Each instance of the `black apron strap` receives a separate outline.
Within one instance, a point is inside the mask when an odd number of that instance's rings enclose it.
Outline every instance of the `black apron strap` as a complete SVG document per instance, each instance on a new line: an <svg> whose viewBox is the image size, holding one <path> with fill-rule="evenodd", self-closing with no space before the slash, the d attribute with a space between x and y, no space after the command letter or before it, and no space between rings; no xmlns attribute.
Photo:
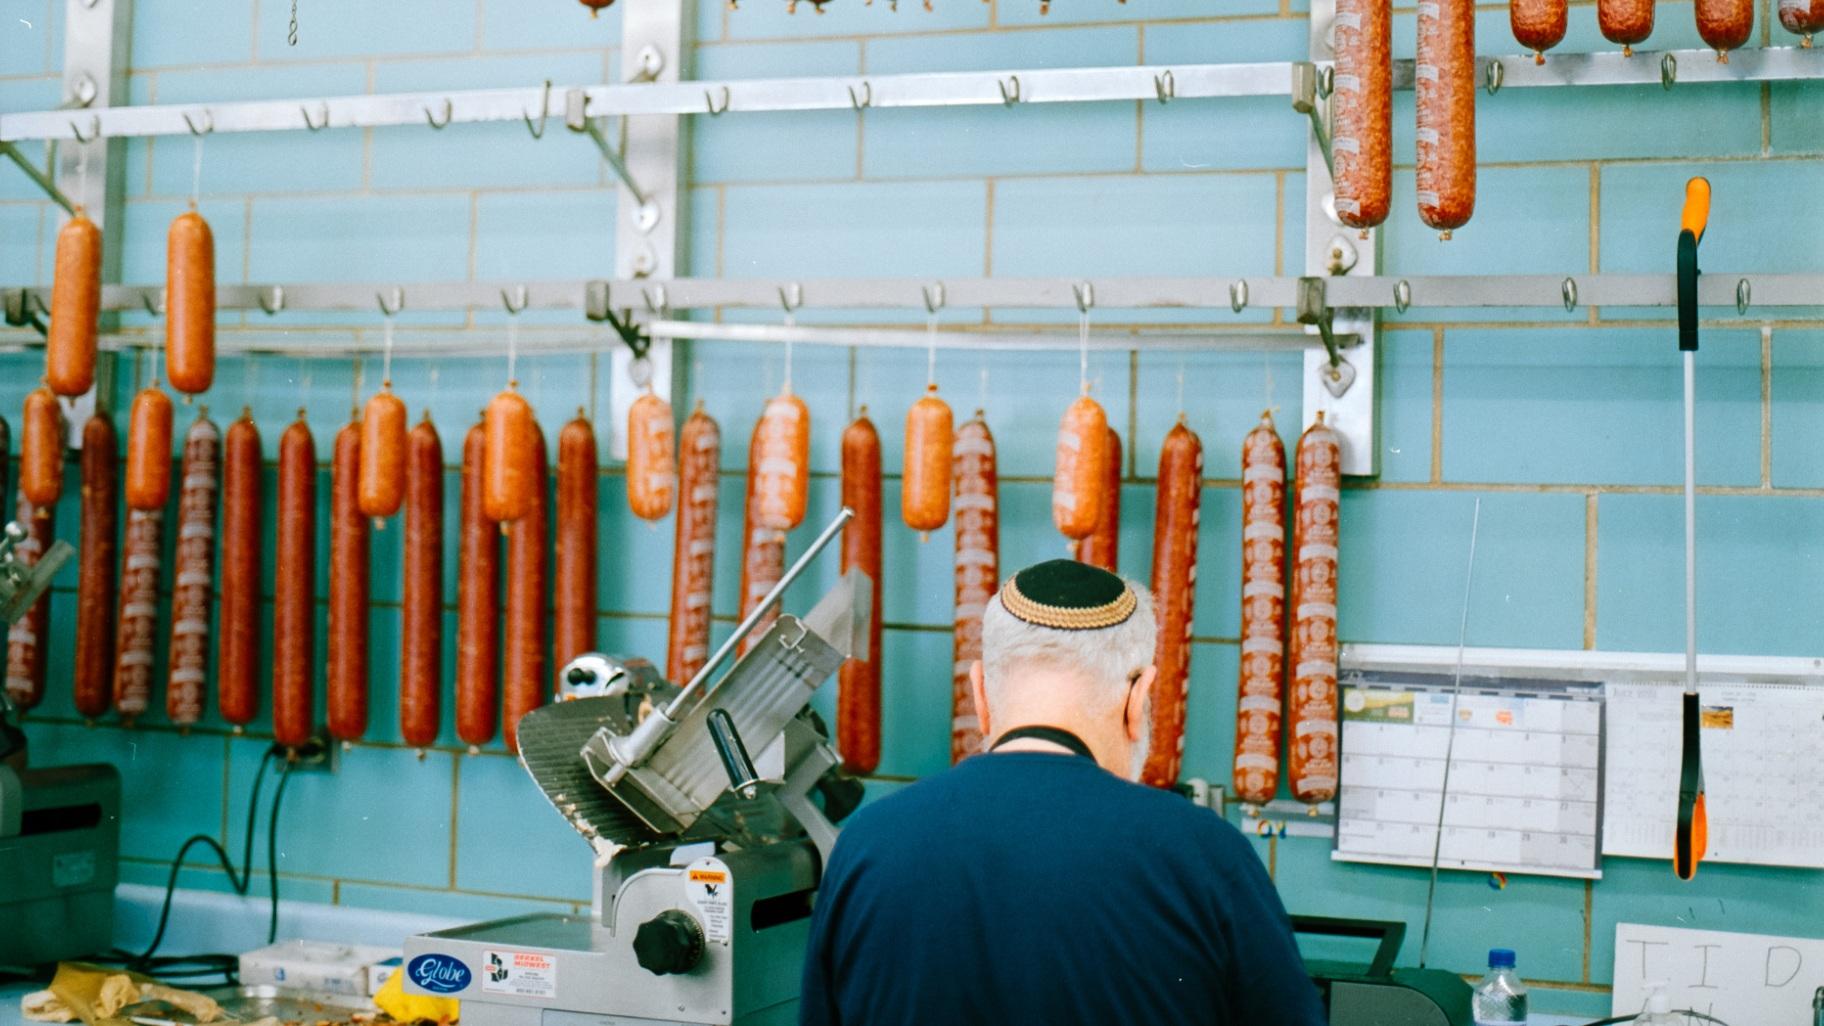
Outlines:
<svg viewBox="0 0 1824 1026"><path fill-rule="evenodd" d="M991 747L989 751L994 751L1013 741L1023 739L1036 739L1060 745L1076 755L1094 760L1094 756L1086 743L1073 733L1056 727L1034 725L1016 728L1000 736Z"/></svg>

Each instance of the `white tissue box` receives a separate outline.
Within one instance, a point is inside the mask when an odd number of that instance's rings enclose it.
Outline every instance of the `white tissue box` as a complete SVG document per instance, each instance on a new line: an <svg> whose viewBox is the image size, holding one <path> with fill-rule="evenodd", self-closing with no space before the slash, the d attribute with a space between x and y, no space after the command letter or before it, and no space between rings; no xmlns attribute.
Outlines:
<svg viewBox="0 0 1824 1026"><path fill-rule="evenodd" d="M269 985L321 994L352 997L365 1000L369 995L369 966L399 956L398 950L293 939L243 954L239 957L239 975L242 984L248 986Z"/></svg>

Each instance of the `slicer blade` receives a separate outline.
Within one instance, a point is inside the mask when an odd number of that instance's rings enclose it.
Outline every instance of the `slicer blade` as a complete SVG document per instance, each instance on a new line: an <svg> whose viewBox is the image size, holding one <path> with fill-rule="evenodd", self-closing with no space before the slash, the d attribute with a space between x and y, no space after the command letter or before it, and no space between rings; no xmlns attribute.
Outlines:
<svg viewBox="0 0 1824 1026"><path fill-rule="evenodd" d="M520 762L554 806L583 837L599 849L606 845L635 847L655 841L661 837L600 786L579 754L587 741L602 727L615 727L623 721L619 698L601 697L561 702L532 710L520 719L517 730Z"/></svg>

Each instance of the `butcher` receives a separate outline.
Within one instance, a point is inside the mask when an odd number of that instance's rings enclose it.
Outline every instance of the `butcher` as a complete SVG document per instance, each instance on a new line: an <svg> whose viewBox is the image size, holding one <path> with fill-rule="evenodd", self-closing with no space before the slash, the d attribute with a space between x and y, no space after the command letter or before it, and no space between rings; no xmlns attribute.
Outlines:
<svg viewBox="0 0 1824 1026"><path fill-rule="evenodd" d="M933 1023L1107 1026L1111 1023L1320 1026L1325 1020L1317 991L1306 974L1278 893L1248 841L1224 819L1178 795L1135 783L1145 759L1157 625L1147 590L1097 567L1058 559L1023 569L1005 583L983 613L983 658L969 669L986 751L859 810L841 833L820 885L804 967L800 1020L803 1026L928 1026Z"/></svg>

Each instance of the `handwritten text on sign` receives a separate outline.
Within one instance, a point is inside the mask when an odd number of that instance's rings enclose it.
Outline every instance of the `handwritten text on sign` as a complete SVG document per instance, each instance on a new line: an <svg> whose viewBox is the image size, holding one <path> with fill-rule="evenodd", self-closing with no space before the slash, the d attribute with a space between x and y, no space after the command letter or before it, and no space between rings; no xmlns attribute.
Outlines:
<svg viewBox="0 0 1824 1026"><path fill-rule="evenodd" d="M1667 981L1673 1009L1692 1009L1734 1024L1751 1023L1760 1026L1810 1026L1815 989L1824 984L1824 940L1693 930L1623 923L1617 925L1612 1014L1633 1014L1643 1010L1647 982Z"/></svg>

